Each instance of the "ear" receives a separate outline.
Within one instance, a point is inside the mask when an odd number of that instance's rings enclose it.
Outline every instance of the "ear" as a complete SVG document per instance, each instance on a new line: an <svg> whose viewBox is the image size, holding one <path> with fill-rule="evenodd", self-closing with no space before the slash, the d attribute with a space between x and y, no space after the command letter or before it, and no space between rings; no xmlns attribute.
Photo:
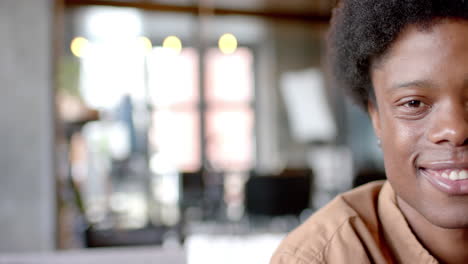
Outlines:
<svg viewBox="0 0 468 264"><path fill-rule="evenodd" d="M381 139L381 129L380 116L378 110L378 106L377 108L376 103L369 100L367 108L369 114L371 119L375 134L376 134L377 138Z"/></svg>

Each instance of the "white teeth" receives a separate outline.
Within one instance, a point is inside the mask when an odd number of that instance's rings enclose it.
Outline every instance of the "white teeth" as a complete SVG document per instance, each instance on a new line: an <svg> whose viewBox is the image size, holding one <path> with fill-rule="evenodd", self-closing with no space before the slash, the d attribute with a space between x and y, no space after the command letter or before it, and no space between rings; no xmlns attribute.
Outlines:
<svg viewBox="0 0 468 264"><path fill-rule="evenodd" d="M468 172L465 170L463 170L459 172L459 179L464 180L464 179L468 179Z"/></svg>
<svg viewBox="0 0 468 264"><path fill-rule="evenodd" d="M450 176L449 174L449 179L452 180L458 180L458 173L455 171L451 171Z"/></svg>
<svg viewBox="0 0 468 264"><path fill-rule="evenodd" d="M441 176L442 177L446 179L449 179L453 181L460 180L464 180L468 179L468 170L454 170L450 171L447 171L442 173Z"/></svg>

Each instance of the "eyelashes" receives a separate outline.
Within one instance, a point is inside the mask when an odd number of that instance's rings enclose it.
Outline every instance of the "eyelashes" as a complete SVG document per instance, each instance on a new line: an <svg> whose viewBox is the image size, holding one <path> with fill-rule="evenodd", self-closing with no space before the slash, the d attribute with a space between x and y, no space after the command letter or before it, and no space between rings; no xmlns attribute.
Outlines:
<svg viewBox="0 0 468 264"><path fill-rule="evenodd" d="M411 100L407 102L402 105L409 108L418 108L425 107L426 105L426 104L419 100Z"/></svg>
<svg viewBox="0 0 468 264"><path fill-rule="evenodd" d="M413 99L412 98L405 100L401 100L401 102L396 105L396 114L402 118L417 119L421 118L430 110L431 106L427 103L422 100L418 99Z"/></svg>

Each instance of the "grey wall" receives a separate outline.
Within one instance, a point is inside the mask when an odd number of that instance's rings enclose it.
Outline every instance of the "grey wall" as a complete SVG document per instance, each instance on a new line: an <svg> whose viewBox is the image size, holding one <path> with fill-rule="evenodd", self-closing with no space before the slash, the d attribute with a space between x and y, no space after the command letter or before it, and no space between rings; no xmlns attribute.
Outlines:
<svg viewBox="0 0 468 264"><path fill-rule="evenodd" d="M52 30L53 0L1 0L0 5L0 159L0 252L44 251L53 249L55 241L54 191L52 147L53 134L52 63Z"/></svg>
<svg viewBox="0 0 468 264"><path fill-rule="evenodd" d="M275 51L276 65L277 65L275 82L277 85L275 92L278 98L277 105L278 124L277 131L281 159L286 167L301 168L308 167L307 154L310 150L310 146L305 143L297 141L292 135L291 124L287 114L287 106L280 92L281 78L285 73L305 70L309 68L323 68L322 55L325 51L322 46L324 33L327 29L326 25L312 25L308 23L290 22L281 21L273 24L273 35L276 44ZM304 113L302 117L309 118L310 113Z"/></svg>

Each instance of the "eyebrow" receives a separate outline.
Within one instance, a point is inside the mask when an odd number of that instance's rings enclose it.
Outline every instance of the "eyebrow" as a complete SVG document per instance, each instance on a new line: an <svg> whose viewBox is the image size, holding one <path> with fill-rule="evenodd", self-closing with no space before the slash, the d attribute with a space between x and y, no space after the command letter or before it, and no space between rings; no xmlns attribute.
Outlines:
<svg viewBox="0 0 468 264"><path fill-rule="evenodd" d="M430 88L434 88L436 85L432 82L428 80L414 80L416 81L412 81L401 83L396 84L391 87L393 89L405 88L414 86L424 88L428 87Z"/></svg>

